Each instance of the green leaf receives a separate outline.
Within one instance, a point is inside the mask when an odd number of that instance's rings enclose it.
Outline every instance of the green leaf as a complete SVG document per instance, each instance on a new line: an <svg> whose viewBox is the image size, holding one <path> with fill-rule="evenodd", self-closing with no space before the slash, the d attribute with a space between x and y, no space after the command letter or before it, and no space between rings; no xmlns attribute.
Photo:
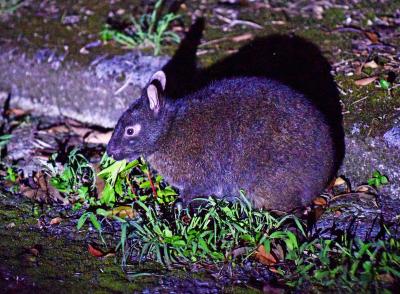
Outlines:
<svg viewBox="0 0 400 294"><path fill-rule="evenodd" d="M1 136L0 137L0 148L1 148L7 145L9 141L12 137L12 135L10 134L6 134Z"/></svg>
<svg viewBox="0 0 400 294"><path fill-rule="evenodd" d="M129 162L126 166L122 171L123 172L130 171L139 164L139 161L138 160L134 160L134 161Z"/></svg>
<svg viewBox="0 0 400 294"><path fill-rule="evenodd" d="M165 228L163 232L164 237L167 237L168 238L173 236L172 231L170 229L166 228Z"/></svg>
<svg viewBox="0 0 400 294"><path fill-rule="evenodd" d="M220 252L214 252L216 251L213 252L210 254L213 259L220 261L220 260L224 260L225 256Z"/></svg>
<svg viewBox="0 0 400 294"><path fill-rule="evenodd" d="M289 239L285 242L289 250L294 250L292 249L298 248L298 244L296 236L291 232L289 231L288 230L287 235Z"/></svg>
<svg viewBox="0 0 400 294"><path fill-rule="evenodd" d="M57 177L52 177L50 180L50 184L55 188L61 192L66 193L68 189L68 182L65 181Z"/></svg>
<svg viewBox="0 0 400 294"><path fill-rule="evenodd" d="M107 205L112 204L114 203L116 199L115 197L115 193L113 188L107 181L100 199L100 202Z"/></svg>
<svg viewBox="0 0 400 294"><path fill-rule="evenodd" d="M391 85L389 82L383 79L380 80L380 86L383 88L381 89L388 90Z"/></svg>
<svg viewBox="0 0 400 294"><path fill-rule="evenodd" d="M384 185L389 183L389 181L387 177L385 176L381 176L380 180L381 184L383 184Z"/></svg>
<svg viewBox="0 0 400 294"><path fill-rule="evenodd" d="M15 182L17 178L17 174L12 167L8 167L7 170L7 174L6 179L10 180L11 182Z"/></svg>
<svg viewBox="0 0 400 294"><path fill-rule="evenodd" d="M146 189L151 187L151 184L149 180L147 181L146 181L140 184L139 187L143 189Z"/></svg>
<svg viewBox="0 0 400 294"><path fill-rule="evenodd" d="M166 186L168 187L164 187L166 188L162 190L160 188L159 192L160 190L160 195L163 196L174 196L178 195L176 191L170 186Z"/></svg>
<svg viewBox="0 0 400 294"><path fill-rule="evenodd" d="M92 213L91 212L89 216L91 221L91 222L95 228L99 231L101 230L101 225L99 221L97 219L96 215Z"/></svg>
<svg viewBox="0 0 400 294"><path fill-rule="evenodd" d="M121 235L119 245L118 243L117 248L121 247L123 254L125 254L125 245L127 238L127 228L128 224L127 223L123 223L121 226Z"/></svg>
<svg viewBox="0 0 400 294"><path fill-rule="evenodd" d="M3 134L5 135L1 135L0 138L1 141L8 140L9 140L14 136L11 134Z"/></svg>
<svg viewBox="0 0 400 294"><path fill-rule="evenodd" d="M283 239L287 237L287 236L286 232L278 231L274 232L269 236L272 239Z"/></svg>
<svg viewBox="0 0 400 294"><path fill-rule="evenodd" d="M88 197L89 187L85 186L82 186L78 189L78 193L81 198L86 198L87 195Z"/></svg>
<svg viewBox="0 0 400 294"><path fill-rule="evenodd" d="M117 161L105 169L98 173L98 176L104 179L113 187L120 171L122 171L126 166L126 160L120 160L122 161Z"/></svg>
<svg viewBox="0 0 400 294"><path fill-rule="evenodd" d="M362 266L363 266L364 270L367 272L371 272L372 267L372 263L369 261L365 261Z"/></svg>
<svg viewBox="0 0 400 294"><path fill-rule="evenodd" d="M65 181L68 181L73 178L73 173L70 167L65 167L64 170L61 175L61 179Z"/></svg>
<svg viewBox="0 0 400 294"><path fill-rule="evenodd" d="M200 248L204 251L208 253L210 251L207 245L207 244L203 238L201 238L200 237L199 242L198 244Z"/></svg>
<svg viewBox="0 0 400 294"><path fill-rule="evenodd" d="M172 242L172 245L175 247L185 247L186 245L185 241L180 239L181 240L176 240Z"/></svg>
<svg viewBox="0 0 400 294"><path fill-rule="evenodd" d="M115 183L115 184L114 188L116 193L120 196L123 196L124 192L123 189L122 180L119 178L118 178Z"/></svg>
<svg viewBox="0 0 400 294"><path fill-rule="evenodd" d="M381 173L377 170L375 170L372 175L372 177L377 178L381 176Z"/></svg>
<svg viewBox="0 0 400 294"><path fill-rule="evenodd" d="M267 254L270 254L271 250L271 244L269 240L265 240L263 243L264 249Z"/></svg>
<svg viewBox="0 0 400 294"><path fill-rule="evenodd" d="M83 213L79 219L77 224L77 228L78 230L81 229L84 224L91 213L90 212L87 212Z"/></svg>
<svg viewBox="0 0 400 294"><path fill-rule="evenodd" d="M96 210L96 214L99 215L106 217L110 216L113 213L110 211L108 211L104 209L100 208L99 208L97 209Z"/></svg>

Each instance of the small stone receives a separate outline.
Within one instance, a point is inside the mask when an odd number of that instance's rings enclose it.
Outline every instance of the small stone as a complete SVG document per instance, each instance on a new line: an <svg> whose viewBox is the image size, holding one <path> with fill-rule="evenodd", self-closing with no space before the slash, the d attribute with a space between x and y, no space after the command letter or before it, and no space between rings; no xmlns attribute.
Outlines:
<svg viewBox="0 0 400 294"><path fill-rule="evenodd" d="M123 9L118 9L116 12L117 15L123 15L125 12L125 10Z"/></svg>
<svg viewBox="0 0 400 294"><path fill-rule="evenodd" d="M364 66L366 68L370 68L374 69L378 68L378 64L373 60L372 61L365 63Z"/></svg>
<svg viewBox="0 0 400 294"><path fill-rule="evenodd" d="M14 222L12 222L6 225L6 229L11 229L17 226L16 225Z"/></svg>
<svg viewBox="0 0 400 294"><path fill-rule="evenodd" d="M321 6L316 5L316 6L313 7L313 16L317 19L323 19L324 8Z"/></svg>
<svg viewBox="0 0 400 294"><path fill-rule="evenodd" d="M80 54L84 55L89 54L89 51L85 48L87 47L82 47L79 51Z"/></svg>
<svg viewBox="0 0 400 294"><path fill-rule="evenodd" d="M80 16L78 15L67 15L69 16L65 16L62 20L62 24L66 25L70 25L78 23L80 20Z"/></svg>

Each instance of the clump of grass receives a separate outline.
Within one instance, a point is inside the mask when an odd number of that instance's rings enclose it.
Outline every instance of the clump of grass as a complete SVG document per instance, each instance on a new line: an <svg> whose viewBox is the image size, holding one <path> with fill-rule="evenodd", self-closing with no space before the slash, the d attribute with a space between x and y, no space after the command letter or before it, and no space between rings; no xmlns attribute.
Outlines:
<svg viewBox="0 0 400 294"><path fill-rule="evenodd" d="M158 176L154 176L145 162L141 159L130 162L113 160L104 156L101 163L102 170L96 174L95 170L84 157L74 149L63 168L53 168L51 184L71 198L78 196L78 207L85 208L78 222L79 229L89 220L100 233L105 220L112 219L120 223L121 231L119 245L123 255L123 264L136 260L143 261L149 259L154 260L166 266L171 266L175 263L228 263L236 264L251 258L259 259L255 253L260 253L261 244L265 254L271 261L268 265L274 267L274 272L280 276L279 280L286 286L295 289L322 291L371 291L376 292L400 282L400 241L390 234L389 230L380 239L369 242L344 236L335 240L329 240L310 235L305 224L294 215L274 216L270 212L253 208L242 191L239 198L232 202L211 197L206 199L195 199L191 206L184 208L173 204L178 194ZM95 181L105 180L105 188L101 191L97 191ZM79 196L79 191L84 187L88 187L87 191ZM89 175L89 180L83 180L85 174Z"/></svg>
<svg viewBox="0 0 400 294"><path fill-rule="evenodd" d="M377 240L373 242L365 242L359 239L349 239L344 236L339 240L316 239L312 241L305 242L299 247L298 254L293 254L291 260L293 269L289 274L286 284L294 288L298 289L308 285L319 291L333 290L336 292L352 292L357 291L379 293L391 293L385 289L400 282L400 241L389 234L388 238Z"/></svg>
<svg viewBox="0 0 400 294"><path fill-rule="evenodd" d="M161 10L164 0L158 0L155 4L153 11L148 14L144 14L139 18L130 17L131 26L127 29L123 31L116 30L108 25L104 27L100 34L103 41L113 40L118 43L128 48L134 48L142 45L145 46L152 46L154 49L154 54L157 55L161 52L162 45L166 42L180 43L180 37L175 32L168 30L172 22L181 17L173 13L169 13L162 15Z"/></svg>
<svg viewBox="0 0 400 294"><path fill-rule="evenodd" d="M24 0L0 0L0 14L11 13L15 12L15 10L16 10L23 4Z"/></svg>
<svg viewBox="0 0 400 294"><path fill-rule="evenodd" d="M135 202L141 209L140 218L128 221L130 231L126 239L130 240L131 248L130 252L134 253L138 247L140 258L148 257L168 266L177 261L182 262L221 262L247 259L259 245L264 245L269 254L271 249L279 245L290 248L297 248L298 244L295 234L288 229L290 223L295 224L297 228L304 233L303 227L298 219L293 216L288 216L281 218L276 218L266 211L254 210L241 191L241 197L232 203L223 199L210 198L195 200L203 204L192 211L188 208L181 210L170 209L168 213L172 218L161 217L157 206L145 204L139 201ZM240 252L240 256L236 252Z"/></svg>

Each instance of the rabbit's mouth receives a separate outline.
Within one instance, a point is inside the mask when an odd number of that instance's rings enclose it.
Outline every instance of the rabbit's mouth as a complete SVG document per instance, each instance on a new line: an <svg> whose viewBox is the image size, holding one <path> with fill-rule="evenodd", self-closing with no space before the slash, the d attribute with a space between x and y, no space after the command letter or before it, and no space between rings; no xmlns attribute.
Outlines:
<svg viewBox="0 0 400 294"><path fill-rule="evenodd" d="M120 147L115 146L112 144L108 144L106 149L107 155L118 161L120 160L127 159L123 151Z"/></svg>

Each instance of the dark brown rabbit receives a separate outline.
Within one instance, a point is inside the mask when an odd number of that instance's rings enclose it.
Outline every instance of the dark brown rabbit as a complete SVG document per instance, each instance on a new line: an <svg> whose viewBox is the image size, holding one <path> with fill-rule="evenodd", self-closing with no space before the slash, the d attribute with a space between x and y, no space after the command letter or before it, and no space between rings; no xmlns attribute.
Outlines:
<svg viewBox="0 0 400 294"><path fill-rule="evenodd" d="M336 173L335 146L327 120L320 111L306 96L279 82L263 77L236 77L215 81L181 99L171 99L165 95L165 89L168 79L162 71L155 73L143 91L141 97L135 100L119 120L106 151L117 160L124 159L132 160L142 155L148 160L151 166L171 184L179 188L181 196L185 199L211 195L232 197L238 195L240 189L244 190L248 198L258 207L287 211L307 204L323 190Z"/></svg>

